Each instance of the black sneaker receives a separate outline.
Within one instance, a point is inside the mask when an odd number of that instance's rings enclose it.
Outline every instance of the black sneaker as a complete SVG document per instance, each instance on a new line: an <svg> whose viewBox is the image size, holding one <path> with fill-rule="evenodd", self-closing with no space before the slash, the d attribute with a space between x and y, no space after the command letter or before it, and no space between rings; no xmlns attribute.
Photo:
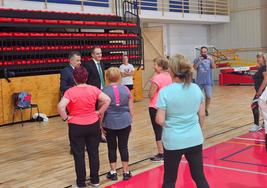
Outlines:
<svg viewBox="0 0 267 188"><path fill-rule="evenodd" d="M123 173L123 180L129 180L132 176L131 172L130 171L126 173Z"/></svg>
<svg viewBox="0 0 267 188"><path fill-rule="evenodd" d="M205 110L205 115L208 116L209 116L209 114L208 110Z"/></svg>
<svg viewBox="0 0 267 188"><path fill-rule="evenodd" d="M118 180L117 173L110 174L112 173L110 172L108 172L106 176L107 178L114 181Z"/></svg>
<svg viewBox="0 0 267 188"><path fill-rule="evenodd" d="M158 162L163 162L164 160L164 155L162 154L158 154L150 158L151 161Z"/></svg>

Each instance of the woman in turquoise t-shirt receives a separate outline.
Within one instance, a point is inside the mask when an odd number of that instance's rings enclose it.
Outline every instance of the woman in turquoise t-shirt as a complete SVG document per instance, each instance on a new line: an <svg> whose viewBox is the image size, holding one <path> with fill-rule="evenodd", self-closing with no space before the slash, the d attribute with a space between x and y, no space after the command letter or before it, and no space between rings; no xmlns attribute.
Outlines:
<svg viewBox="0 0 267 188"><path fill-rule="evenodd" d="M191 65L185 57L181 55L176 55L170 59L169 67L171 76L173 80L172 84L160 90L157 104L158 112L157 110L156 122L162 126L163 126L162 140L164 148L164 179L162 187L165 188L175 188L176 178L177 178L178 168L182 156L183 154L188 161L192 177L198 188L208 188L209 186L205 177L203 169L202 148L203 140L203 136L201 128L203 126L205 114L205 106L204 97L199 87L195 84L191 83L193 71L193 69Z"/></svg>

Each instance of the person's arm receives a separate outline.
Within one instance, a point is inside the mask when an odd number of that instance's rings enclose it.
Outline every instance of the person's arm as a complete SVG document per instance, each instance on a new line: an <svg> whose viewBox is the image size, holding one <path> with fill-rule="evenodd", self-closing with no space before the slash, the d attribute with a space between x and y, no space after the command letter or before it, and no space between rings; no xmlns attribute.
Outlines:
<svg viewBox="0 0 267 188"><path fill-rule="evenodd" d="M156 123L162 126L162 128L165 124L165 119L166 111L163 109L158 108L156 115Z"/></svg>
<svg viewBox="0 0 267 188"><path fill-rule="evenodd" d="M111 100L108 95L104 94L106 93L101 92L98 97L99 104L97 112L100 118L103 117L104 114L108 107L109 107Z"/></svg>
<svg viewBox="0 0 267 188"><path fill-rule="evenodd" d="M62 120L66 121L70 119L70 116L68 116L66 111L66 107L70 101L70 100L64 97L63 96L57 106L58 113L60 114Z"/></svg>
<svg viewBox="0 0 267 188"><path fill-rule="evenodd" d="M73 86L68 85L69 80L68 82L68 76L66 71L62 70L60 76L60 90L62 95L63 95L65 91L72 87Z"/></svg>
<svg viewBox="0 0 267 188"><path fill-rule="evenodd" d="M264 79L261 84L259 90L258 88L258 92L255 94L259 97L261 95L264 89L267 85L267 72L263 72Z"/></svg>
<svg viewBox="0 0 267 188"><path fill-rule="evenodd" d="M200 105L198 113L199 119L199 123L201 127L201 129L204 125L205 115L205 102L203 101Z"/></svg>
<svg viewBox="0 0 267 188"><path fill-rule="evenodd" d="M193 63L193 67L196 71L197 70L200 63L201 63L201 58L200 60L201 57L197 58L196 58Z"/></svg>
<svg viewBox="0 0 267 188"><path fill-rule="evenodd" d="M156 85L154 82L152 82L150 88L148 95L149 98L151 99L154 95L158 89L157 83Z"/></svg>

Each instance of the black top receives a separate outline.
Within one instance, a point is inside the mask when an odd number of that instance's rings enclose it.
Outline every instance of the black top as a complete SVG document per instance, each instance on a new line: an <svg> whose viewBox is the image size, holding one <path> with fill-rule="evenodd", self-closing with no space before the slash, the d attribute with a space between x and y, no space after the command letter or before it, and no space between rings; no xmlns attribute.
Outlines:
<svg viewBox="0 0 267 188"><path fill-rule="evenodd" d="M101 82L99 74L96 66L94 61L92 60L88 62L83 62L81 65L85 67L87 69L88 73L88 75L87 84L95 86L100 89L101 89ZM102 70L103 75L104 73L105 67L103 63L100 63ZM104 74L103 77L105 80Z"/></svg>
<svg viewBox="0 0 267 188"><path fill-rule="evenodd" d="M260 88L262 81L263 83L264 78L263 73L266 72L266 65L259 67L258 71L254 74L256 75L253 75L254 85L256 91L258 91L259 87Z"/></svg>
<svg viewBox="0 0 267 188"><path fill-rule="evenodd" d="M69 64L68 66L61 70L60 77L60 87L61 95L64 95L64 92L68 89L74 86L75 84L73 77L73 69Z"/></svg>

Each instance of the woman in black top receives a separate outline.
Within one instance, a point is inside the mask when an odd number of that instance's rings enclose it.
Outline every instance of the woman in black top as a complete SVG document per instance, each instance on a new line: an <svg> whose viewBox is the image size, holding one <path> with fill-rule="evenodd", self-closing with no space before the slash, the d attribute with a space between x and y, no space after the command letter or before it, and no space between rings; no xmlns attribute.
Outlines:
<svg viewBox="0 0 267 188"><path fill-rule="evenodd" d="M267 81L266 62L266 58L265 54L260 52L260 53L257 54L257 63L259 67L257 71L253 77L255 90L256 90L256 93L253 99L253 102L251 106L254 118L254 123L250 129L250 132L255 132L263 128L259 125L259 112L258 99L261 95L267 85Z"/></svg>

